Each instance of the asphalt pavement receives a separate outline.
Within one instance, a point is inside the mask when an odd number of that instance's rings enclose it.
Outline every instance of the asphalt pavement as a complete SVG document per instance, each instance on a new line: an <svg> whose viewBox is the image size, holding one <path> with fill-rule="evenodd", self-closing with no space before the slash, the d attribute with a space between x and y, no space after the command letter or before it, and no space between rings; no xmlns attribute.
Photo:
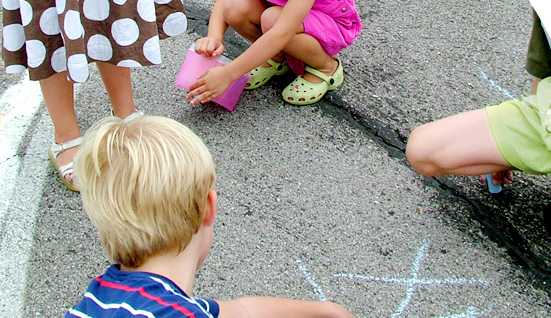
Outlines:
<svg viewBox="0 0 551 318"><path fill-rule="evenodd" d="M345 70L345 83L314 106L298 107L283 103L279 92L293 77L283 76L256 90L244 92L233 113L214 105L190 106L174 81L189 46L199 37L205 35L211 1L185 1L189 22L188 34L162 41L163 65L132 71L136 106L147 114L168 116L192 127L212 151L217 167L218 212L213 249L196 279L195 296L226 299L247 295L264 295L340 302L358 317L550 317L551 239L544 226L551 185L549 179L518 174L500 195L491 195L475 177L424 178L411 169L403 153L408 134L417 125L462 111L478 108L529 92L533 80L523 68L531 23L529 1L357 1L364 29L354 45L339 54ZM0 198L0 317L59 317L82 296L91 278L102 273L109 264L95 231L81 207L79 196L64 188L45 154L52 140L53 127L41 99L39 86L20 75L1 74L0 79ZM77 115L83 131L99 119L109 115L109 101L95 68L88 82L76 86ZM248 46L245 41L230 31L226 38L226 55L233 59Z"/></svg>

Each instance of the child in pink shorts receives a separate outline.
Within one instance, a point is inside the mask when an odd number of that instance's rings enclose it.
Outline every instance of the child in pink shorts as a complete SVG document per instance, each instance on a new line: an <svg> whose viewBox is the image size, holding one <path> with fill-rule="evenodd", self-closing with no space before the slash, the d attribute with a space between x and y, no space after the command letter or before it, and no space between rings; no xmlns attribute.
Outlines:
<svg viewBox="0 0 551 318"><path fill-rule="evenodd" d="M335 89L342 84L344 77L342 63L333 56L352 44L361 31L361 21L355 6L354 0L229 0L216 0L210 19L207 37L196 40L195 51L208 57L220 56L224 52L223 37L228 27L232 27L235 31L253 43L248 49L232 62L225 66L209 70L190 87L190 92L186 97L191 100L191 104L208 102L223 93L233 81L249 72L249 79L245 88L254 89L265 84L275 75L282 75L290 69L299 76L283 90L282 96L286 102L297 105L308 105L319 101L327 91Z"/></svg>

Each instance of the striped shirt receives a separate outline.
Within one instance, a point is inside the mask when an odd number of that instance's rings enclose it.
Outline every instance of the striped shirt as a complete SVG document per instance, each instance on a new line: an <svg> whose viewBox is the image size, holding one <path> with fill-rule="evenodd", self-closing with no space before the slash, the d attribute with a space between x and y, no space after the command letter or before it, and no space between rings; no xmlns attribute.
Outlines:
<svg viewBox="0 0 551 318"><path fill-rule="evenodd" d="M150 273L141 272L121 271L118 265L112 265L107 269L106 273L93 279L84 295L83 299L66 313L65 318L77 317L81 318L96 317L145 317L149 318L161 317L217 318L219 313L219 306L214 300L189 297L175 284L170 280L162 276Z"/></svg>

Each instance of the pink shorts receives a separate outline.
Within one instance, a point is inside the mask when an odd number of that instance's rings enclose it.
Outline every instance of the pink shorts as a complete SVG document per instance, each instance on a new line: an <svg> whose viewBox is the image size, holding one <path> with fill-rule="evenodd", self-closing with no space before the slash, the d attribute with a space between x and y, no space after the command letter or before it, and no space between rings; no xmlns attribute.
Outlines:
<svg viewBox="0 0 551 318"><path fill-rule="evenodd" d="M340 52L343 49L353 44L354 40L359 34L362 27L360 18L355 6L355 0L341 0L337 1L331 0L316 0L312 8L303 21L304 33L310 35L318 40L328 55L333 56ZM304 74L305 63L287 54L286 55L287 60L290 67L295 74L300 75ZM267 0L267 2L280 6L285 6L288 0Z"/></svg>

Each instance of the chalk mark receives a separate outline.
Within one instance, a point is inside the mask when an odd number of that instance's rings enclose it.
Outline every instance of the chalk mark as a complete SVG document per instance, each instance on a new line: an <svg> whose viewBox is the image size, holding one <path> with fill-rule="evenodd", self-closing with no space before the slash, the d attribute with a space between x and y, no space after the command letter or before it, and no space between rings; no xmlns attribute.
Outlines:
<svg viewBox="0 0 551 318"><path fill-rule="evenodd" d="M412 265L409 278L396 278L378 277L366 275L358 275L342 273L337 273L333 276L338 277L352 279L359 279L378 282L388 283L407 286L406 291L406 295L395 312L390 317L398 317L402 315L404 311L410 303L415 291L415 287L418 285L447 285L452 284L459 285L470 284L487 285L487 281L476 279L467 279L450 277L446 279L419 279L418 277L421 264L425 256L425 251L428 245L428 241L424 240L423 244L418 250ZM474 307L469 307L465 313L459 315L468 314L471 316L457 316L458 317L475 317L471 313L479 314ZM450 316L450 318L455 318L456 316Z"/></svg>
<svg viewBox="0 0 551 318"><path fill-rule="evenodd" d="M486 82L488 82L490 85L491 86L495 88L499 91L504 95L509 98L513 99L514 97L510 92L500 86L483 71L479 66L475 65L475 66L480 74Z"/></svg>
<svg viewBox="0 0 551 318"><path fill-rule="evenodd" d="M314 289L314 291L318 297L320 301L325 301L327 300L321 287L317 284L315 280L306 267L300 260L295 260L295 264L296 263L308 282Z"/></svg>

